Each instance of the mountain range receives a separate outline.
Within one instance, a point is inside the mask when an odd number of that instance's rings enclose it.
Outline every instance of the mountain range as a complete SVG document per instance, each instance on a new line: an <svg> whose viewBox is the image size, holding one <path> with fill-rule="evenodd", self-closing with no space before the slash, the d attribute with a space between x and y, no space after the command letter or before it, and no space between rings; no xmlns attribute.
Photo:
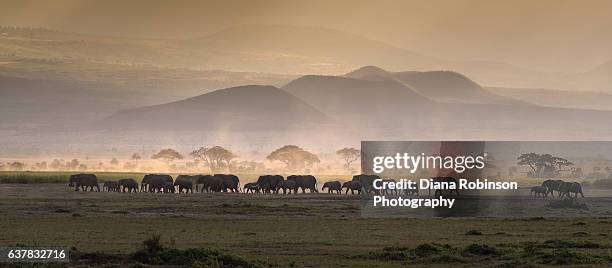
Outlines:
<svg viewBox="0 0 612 268"><path fill-rule="evenodd" d="M598 131L607 130L612 122L612 112L589 110L546 107L493 93L463 75L452 72L389 72L378 67L368 66L341 76L306 75L294 80L280 88L268 86L247 86L222 89L180 101L166 104L133 109L118 113L108 118L101 124L95 124L115 131L133 129L155 129L162 128L190 130L207 130L228 129L244 131L289 130L298 127L320 131L327 129L356 129L360 133L367 133L381 128L391 132L417 135L428 129L437 129L441 131L464 130L503 132L509 130L528 129L533 132L569 129L580 131Z"/></svg>
<svg viewBox="0 0 612 268"><path fill-rule="evenodd" d="M435 58L341 31L311 27L246 25L230 28L208 36L185 40L132 39L65 33L42 29L0 28L0 50L0 148L17 151L48 146L82 148L84 143L92 144L94 150L116 143L133 147L171 145L225 142L263 146L306 143L323 148L340 144L353 145L361 140L502 139L573 139L608 139L612 124L611 63L577 74L561 74L537 72L503 63L478 61L460 62Z"/></svg>

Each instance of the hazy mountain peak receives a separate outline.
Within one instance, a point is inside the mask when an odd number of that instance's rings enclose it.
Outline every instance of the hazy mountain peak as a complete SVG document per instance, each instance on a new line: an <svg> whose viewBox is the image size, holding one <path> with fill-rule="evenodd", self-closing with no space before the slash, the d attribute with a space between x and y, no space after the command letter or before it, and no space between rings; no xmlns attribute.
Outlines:
<svg viewBox="0 0 612 268"><path fill-rule="evenodd" d="M439 71L417 72L408 71L410 72L398 72L391 74L397 79L402 82L407 86L415 89L424 96L441 102L460 103L476 103L499 104L517 104L522 102L507 98L497 95L483 88L478 84L466 76L460 73L452 71Z"/></svg>
<svg viewBox="0 0 612 268"><path fill-rule="evenodd" d="M344 75L345 77L349 77L353 78L371 80L383 80L387 78L387 77L391 75L389 72L377 66L365 66L350 72Z"/></svg>
<svg viewBox="0 0 612 268"><path fill-rule="evenodd" d="M231 129L257 130L287 128L330 122L330 118L302 100L287 92L278 88L271 86L248 85L222 89L194 97L170 103L128 110L117 113L106 119L102 126L112 129L122 128L133 129L153 129L161 127L167 130L198 130Z"/></svg>
<svg viewBox="0 0 612 268"><path fill-rule="evenodd" d="M265 85L244 85L217 90L197 96L176 102L183 104L198 104L203 101L207 102L218 101L224 101L224 99L229 98L247 99L255 97L270 97L275 96L275 98L282 98L275 95L277 94L282 95L287 94L287 93L273 86Z"/></svg>
<svg viewBox="0 0 612 268"><path fill-rule="evenodd" d="M347 91L355 90L365 88L387 88L391 87L396 88L404 87L395 81L391 80L378 81L342 76L311 75L305 75L292 81L282 88L287 89L292 89L297 87L320 88L322 89L327 88L342 88L342 90Z"/></svg>
<svg viewBox="0 0 612 268"><path fill-rule="evenodd" d="M394 73L394 76L406 82L417 83L419 88L434 87L441 88L443 87L455 91L467 91L482 90L482 87L472 80L464 75L453 71L429 71L425 72L400 72Z"/></svg>

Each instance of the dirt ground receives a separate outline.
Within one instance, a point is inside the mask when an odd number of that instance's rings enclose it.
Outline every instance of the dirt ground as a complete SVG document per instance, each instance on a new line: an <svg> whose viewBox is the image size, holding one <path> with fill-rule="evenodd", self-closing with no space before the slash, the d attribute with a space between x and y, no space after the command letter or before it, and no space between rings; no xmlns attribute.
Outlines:
<svg viewBox="0 0 612 268"><path fill-rule="evenodd" d="M202 194L170 194L94 192L77 192L63 184L0 184L0 245L59 246L75 247L81 251L126 254L142 247L142 241L154 234L160 234L164 245L180 248L212 248L233 253L248 259L260 261L270 266L325 267L399 267L408 265L471 266L476 264L489 266L570 265L606 266L612 264L611 250L612 224L612 197L605 197L605 193L581 199L588 209L558 208L544 208L549 201L530 197L502 200L504 204L514 204L517 211L507 214L501 213L491 217L441 217L427 218L383 217L364 213L365 196L317 194L273 195L230 193ZM421 254L424 247L434 253Z"/></svg>

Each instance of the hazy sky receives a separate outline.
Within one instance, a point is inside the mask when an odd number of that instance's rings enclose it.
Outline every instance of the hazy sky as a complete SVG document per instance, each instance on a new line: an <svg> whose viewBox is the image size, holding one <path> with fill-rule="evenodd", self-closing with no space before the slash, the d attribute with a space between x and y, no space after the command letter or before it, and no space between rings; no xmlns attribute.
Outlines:
<svg viewBox="0 0 612 268"><path fill-rule="evenodd" d="M205 35L238 24L312 25L344 30L432 56L449 59L474 60L499 60L534 69L556 71L582 71L612 59L612 0L518 0L508 1L504 0L390 1L379 0L317 1L310 0L296 1L263 1L125 0L0 0L0 25L27 26L38 26L76 32L137 37L185 38Z"/></svg>

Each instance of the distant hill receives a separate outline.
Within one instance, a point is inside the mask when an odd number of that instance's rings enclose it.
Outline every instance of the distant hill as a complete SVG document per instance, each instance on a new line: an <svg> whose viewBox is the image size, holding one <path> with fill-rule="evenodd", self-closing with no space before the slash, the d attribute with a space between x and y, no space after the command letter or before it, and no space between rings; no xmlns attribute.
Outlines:
<svg viewBox="0 0 612 268"><path fill-rule="evenodd" d="M370 123L374 124L378 123L393 122L395 114L404 114L433 105L433 101L394 81L370 81L344 77L307 75L297 79L284 86L283 89L311 104L330 116L352 122Z"/></svg>
<svg viewBox="0 0 612 268"><path fill-rule="evenodd" d="M371 66L366 66L359 68L344 75L346 77L364 80L379 81L384 81L393 78L393 74L377 66L373 66L369 65Z"/></svg>
<svg viewBox="0 0 612 268"><path fill-rule="evenodd" d="M483 88L475 82L463 75L456 72L446 71L438 71L418 72L414 71L398 72L389 72L381 68L374 66L366 66L351 72L345 75L347 77L369 80L381 81L383 80L394 81L407 87L421 95L437 102L450 103L469 103L492 104L527 104L516 100L503 97L495 94Z"/></svg>
<svg viewBox="0 0 612 268"><path fill-rule="evenodd" d="M223 89L179 101L158 105L121 111L105 119L99 126L103 128L119 130L145 130L178 131L194 130L211 131L240 130L246 131L261 130L271 131L281 129L297 128L331 123L331 119L310 105L296 97L278 88L271 86L259 86L251 85Z"/></svg>
<svg viewBox="0 0 612 268"><path fill-rule="evenodd" d="M375 66L367 66L341 77L331 76L304 76L289 83L282 88L303 99L327 114L350 126L375 129L382 128L389 132L400 131L411 134L414 126L420 129L462 129L474 131L488 129L495 131L512 128L522 128L541 129L542 124L547 125L546 130L567 128L582 129L586 127L593 127L595 122L609 122L610 113L586 110L541 107L526 101L494 94L462 75L454 72L388 72Z"/></svg>

